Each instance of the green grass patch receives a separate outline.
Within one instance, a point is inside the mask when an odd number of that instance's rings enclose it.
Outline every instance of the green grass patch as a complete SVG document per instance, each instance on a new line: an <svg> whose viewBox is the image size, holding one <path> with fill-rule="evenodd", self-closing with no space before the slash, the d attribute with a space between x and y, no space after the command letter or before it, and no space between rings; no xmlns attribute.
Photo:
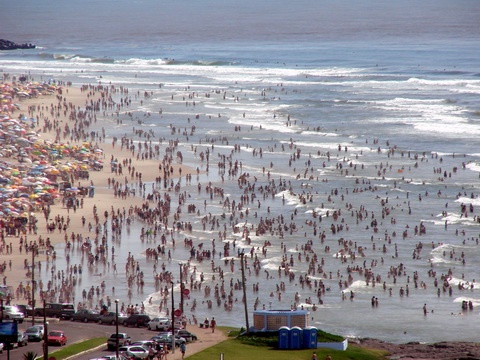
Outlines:
<svg viewBox="0 0 480 360"><path fill-rule="evenodd" d="M189 360L208 360L219 359L222 353L225 360L250 360L254 359L269 360L310 360L315 351L319 360L325 359L327 355L331 356L333 360L386 360L388 353L384 351L363 348L354 344L350 344L346 351L338 351L324 348L312 349L290 350L281 350L277 349L278 341L278 332L261 332L245 334L243 328L240 329L220 327L220 329L228 334L229 338L225 341L188 357ZM340 342L344 340L343 337L318 330L318 342Z"/></svg>
<svg viewBox="0 0 480 360"><path fill-rule="evenodd" d="M372 350L359 347L351 344L346 351L337 351L329 349L323 349L279 350L273 347L246 344L237 339L230 338L223 342L192 355L188 355L188 345L187 350L188 360L212 360L219 359L222 353L225 360L250 360L254 359L269 360L310 360L313 352L316 352L319 360L323 360L329 354L333 360L385 360L388 354L383 351Z"/></svg>
<svg viewBox="0 0 480 360"><path fill-rule="evenodd" d="M328 333L322 330L317 330L317 342L341 342L345 339L341 336L337 335Z"/></svg>
<svg viewBox="0 0 480 360"><path fill-rule="evenodd" d="M101 345L105 345L107 341L107 337L98 337L100 338L95 338L76 343L69 345L58 350L54 347L49 347L49 357L54 355L56 359L59 360L65 359L69 357L94 348ZM44 360L42 355L38 360Z"/></svg>

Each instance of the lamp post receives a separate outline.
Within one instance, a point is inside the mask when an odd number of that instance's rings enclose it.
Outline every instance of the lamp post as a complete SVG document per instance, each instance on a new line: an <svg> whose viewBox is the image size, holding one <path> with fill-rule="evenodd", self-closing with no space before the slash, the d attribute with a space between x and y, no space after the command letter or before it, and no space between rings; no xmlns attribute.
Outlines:
<svg viewBox="0 0 480 360"><path fill-rule="evenodd" d="M119 341L118 324L118 307L119 299L115 299L116 315L115 317L116 321L116 359L118 360L119 356Z"/></svg>
<svg viewBox="0 0 480 360"><path fill-rule="evenodd" d="M180 269L180 310L183 317L184 311L184 294L183 273L183 263L179 263Z"/></svg>
<svg viewBox="0 0 480 360"><path fill-rule="evenodd" d="M175 314L174 293L174 283L175 282L171 281L172 288L171 292L172 308L171 312L172 312L171 316L172 326L172 354L176 353L175 352L175 327L174 329L175 321Z"/></svg>
<svg viewBox="0 0 480 360"><path fill-rule="evenodd" d="M242 283L243 293L244 309L245 313L246 327L246 332L249 333L249 327L248 310L246 292L246 283L244 265L244 252L242 252L241 254L240 252L241 264Z"/></svg>
<svg viewBox="0 0 480 360"><path fill-rule="evenodd" d="M43 359L48 359L48 323L46 320L46 299L44 295L43 304L43 316L44 332L44 336L43 353L44 351Z"/></svg>
<svg viewBox="0 0 480 360"><path fill-rule="evenodd" d="M31 305L33 310L32 313L32 326L36 325L35 324L35 257L37 248L37 244L34 244L31 249L32 255L32 278L31 295L32 303Z"/></svg>

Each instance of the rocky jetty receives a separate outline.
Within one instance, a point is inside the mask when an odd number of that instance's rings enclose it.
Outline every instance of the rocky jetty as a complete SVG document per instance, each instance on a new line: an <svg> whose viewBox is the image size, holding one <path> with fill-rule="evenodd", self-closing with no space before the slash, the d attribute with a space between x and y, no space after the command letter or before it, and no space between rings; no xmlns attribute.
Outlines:
<svg viewBox="0 0 480 360"><path fill-rule="evenodd" d="M0 50L8 50L27 49L33 49L37 46L35 45L30 43L18 44L8 40L2 39L0 39Z"/></svg>

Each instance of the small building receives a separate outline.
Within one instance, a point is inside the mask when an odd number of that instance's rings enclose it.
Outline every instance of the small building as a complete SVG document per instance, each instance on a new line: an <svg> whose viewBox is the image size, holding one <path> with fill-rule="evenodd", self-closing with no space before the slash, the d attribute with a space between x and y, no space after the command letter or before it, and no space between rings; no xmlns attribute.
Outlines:
<svg viewBox="0 0 480 360"><path fill-rule="evenodd" d="M307 327L309 324L309 310L259 310L254 312L253 316L254 322L253 329L259 331L276 331L285 326L289 328L298 327L302 329Z"/></svg>

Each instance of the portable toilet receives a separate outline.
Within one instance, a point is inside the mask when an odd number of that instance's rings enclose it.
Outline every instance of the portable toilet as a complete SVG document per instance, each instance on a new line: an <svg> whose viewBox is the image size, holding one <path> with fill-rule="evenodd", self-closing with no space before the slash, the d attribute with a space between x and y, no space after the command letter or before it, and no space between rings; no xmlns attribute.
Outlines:
<svg viewBox="0 0 480 360"><path fill-rule="evenodd" d="M290 332L290 328L286 326L282 326L284 327L280 327L279 331L278 340L278 348L281 349L289 349L289 345L290 341L289 340Z"/></svg>
<svg viewBox="0 0 480 360"><path fill-rule="evenodd" d="M318 331L316 327L311 326L303 329L302 333L303 337L303 348L310 349L316 349L317 345Z"/></svg>
<svg viewBox="0 0 480 360"><path fill-rule="evenodd" d="M302 329L299 327L295 326L290 329L290 349L301 349L302 347Z"/></svg>

